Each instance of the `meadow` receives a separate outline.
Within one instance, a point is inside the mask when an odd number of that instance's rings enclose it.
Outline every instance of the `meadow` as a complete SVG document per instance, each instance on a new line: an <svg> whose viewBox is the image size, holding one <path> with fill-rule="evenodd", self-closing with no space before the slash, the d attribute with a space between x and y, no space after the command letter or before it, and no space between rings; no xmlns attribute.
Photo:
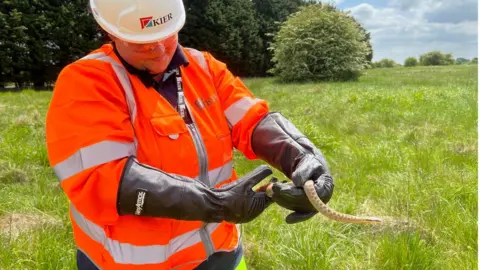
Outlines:
<svg viewBox="0 0 480 270"><path fill-rule="evenodd" d="M271 206L257 219L243 226L243 239L246 251L246 261L249 269L477 269L477 137L477 94L478 88L477 65L376 69L369 70L356 82L301 84L281 84L273 78L253 78L243 80L256 96L267 100L272 111L280 111L304 132L326 156L335 182L335 191L329 205L338 211L358 215L374 215L397 221L394 225L377 226L345 224L331 221L318 214L306 222L293 225L286 224L284 219L288 211L275 205ZM45 116L52 93L26 90L19 92L0 92L0 269L75 269L75 250L68 215L68 200L57 184L57 180L49 165L45 144ZM236 152L234 165L241 176L264 162L257 160L251 162ZM281 179L286 178L276 170L274 175Z"/></svg>

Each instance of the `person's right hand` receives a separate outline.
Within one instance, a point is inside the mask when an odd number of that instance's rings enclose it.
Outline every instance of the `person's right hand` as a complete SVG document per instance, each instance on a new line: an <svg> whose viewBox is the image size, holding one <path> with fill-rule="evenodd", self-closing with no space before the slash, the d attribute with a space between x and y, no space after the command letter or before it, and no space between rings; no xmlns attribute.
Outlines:
<svg viewBox="0 0 480 270"><path fill-rule="evenodd" d="M274 180L271 188L273 192L272 200L282 207L294 211L286 217L286 223L291 224L301 222L309 219L318 213L318 212L310 202L303 188L297 187L293 183L281 182ZM334 185L332 177L326 174L322 174L319 178L314 181L314 186L318 196L325 204L331 199L333 193Z"/></svg>
<svg viewBox="0 0 480 270"><path fill-rule="evenodd" d="M228 222L235 223L246 223L251 221L260 215L267 207L274 202L267 196L265 192L257 192L252 190L253 187L268 176L272 174L272 170L267 166L263 165L258 167L253 171L230 184L219 189L214 189L214 191L221 200L223 216L223 219Z"/></svg>

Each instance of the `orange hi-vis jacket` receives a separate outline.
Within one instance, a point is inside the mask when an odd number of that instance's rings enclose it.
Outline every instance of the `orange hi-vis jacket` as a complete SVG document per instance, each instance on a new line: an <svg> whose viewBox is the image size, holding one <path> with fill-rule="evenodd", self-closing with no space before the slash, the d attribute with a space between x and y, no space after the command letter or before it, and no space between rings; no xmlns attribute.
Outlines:
<svg viewBox="0 0 480 270"><path fill-rule="evenodd" d="M237 179L233 164L233 146L250 159L257 158L251 147L250 138L256 124L268 111L266 101L255 98L241 81L230 73L225 64L217 60L208 53L181 47L189 62L187 66L180 67L187 107L195 123L187 125L173 106L152 87L146 87L137 76L128 73L114 52L112 45L106 44L83 58L65 67L58 77L47 115L46 126L47 145L49 160L70 202L70 216L76 245L101 269L193 269L214 252L234 250L240 243L240 233L238 225L227 223L208 223L129 215L119 216L116 207L117 193L123 168L128 156L135 155L140 162L168 172L194 178L212 187L219 187Z"/></svg>

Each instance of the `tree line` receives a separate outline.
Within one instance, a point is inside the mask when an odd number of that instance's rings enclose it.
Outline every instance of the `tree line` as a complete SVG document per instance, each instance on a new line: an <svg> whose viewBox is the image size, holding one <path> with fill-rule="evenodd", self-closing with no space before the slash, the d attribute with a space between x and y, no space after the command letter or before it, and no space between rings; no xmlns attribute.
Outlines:
<svg viewBox="0 0 480 270"><path fill-rule="evenodd" d="M16 87L22 88L26 87L43 88L54 83L61 69L66 65L80 58L107 41L88 10L88 0L2 0L0 4L0 62L0 88L4 88L6 83L15 83ZM272 60L273 54L269 48L274 37L280 28L280 24L301 7L319 3L313 0L184 0L188 20L179 35L180 42L184 46L209 51L220 60L227 63L228 67L238 76L267 76L269 71L273 66ZM362 28L369 45L370 34Z"/></svg>
<svg viewBox="0 0 480 270"><path fill-rule="evenodd" d="M419 58L414 57L410 57L406 58L403 64L404 67L425 66L438 66L451 65L478 64L478 58L476 57L470 60L465 58L461 57L455 59L452 53L443 53L437 50L435 50L423 54L419 56ZM372 68L390 68L400 66L402 66L391 59L385 58L379 61L372 63Z"/></svg>

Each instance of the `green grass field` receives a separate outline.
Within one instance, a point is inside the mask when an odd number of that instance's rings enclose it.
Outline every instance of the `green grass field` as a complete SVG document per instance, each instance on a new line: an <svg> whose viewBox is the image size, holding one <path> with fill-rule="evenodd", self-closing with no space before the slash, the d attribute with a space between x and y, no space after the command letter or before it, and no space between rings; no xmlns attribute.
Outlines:
<svg viewBox="0 0 480 270"><path fill-rule="evenodd" d="M285 225L284 218L289 212L274 205L254 221L243 226L247 266L254 269L477 269L477 66L461 66L401 68L369 70L359 82L285 85L276 83L273 79L249 79L245 82L257 96L268 100L272 110L280 111L299 127L325 153L335 180L335 193L329 205L334 209L351 214L368 214L394 218L408 222L389 226L350 225L330 221L319 215L304 223L293 225ZM49 166L45 146L44 118L51 92L24 91L19 93L0 93L0 269L75 269L74 246L67 212L68 206L66 197L56 186L56 178ZM249 161L237 154L235 166L241 175L263 162Z"/></svg>

